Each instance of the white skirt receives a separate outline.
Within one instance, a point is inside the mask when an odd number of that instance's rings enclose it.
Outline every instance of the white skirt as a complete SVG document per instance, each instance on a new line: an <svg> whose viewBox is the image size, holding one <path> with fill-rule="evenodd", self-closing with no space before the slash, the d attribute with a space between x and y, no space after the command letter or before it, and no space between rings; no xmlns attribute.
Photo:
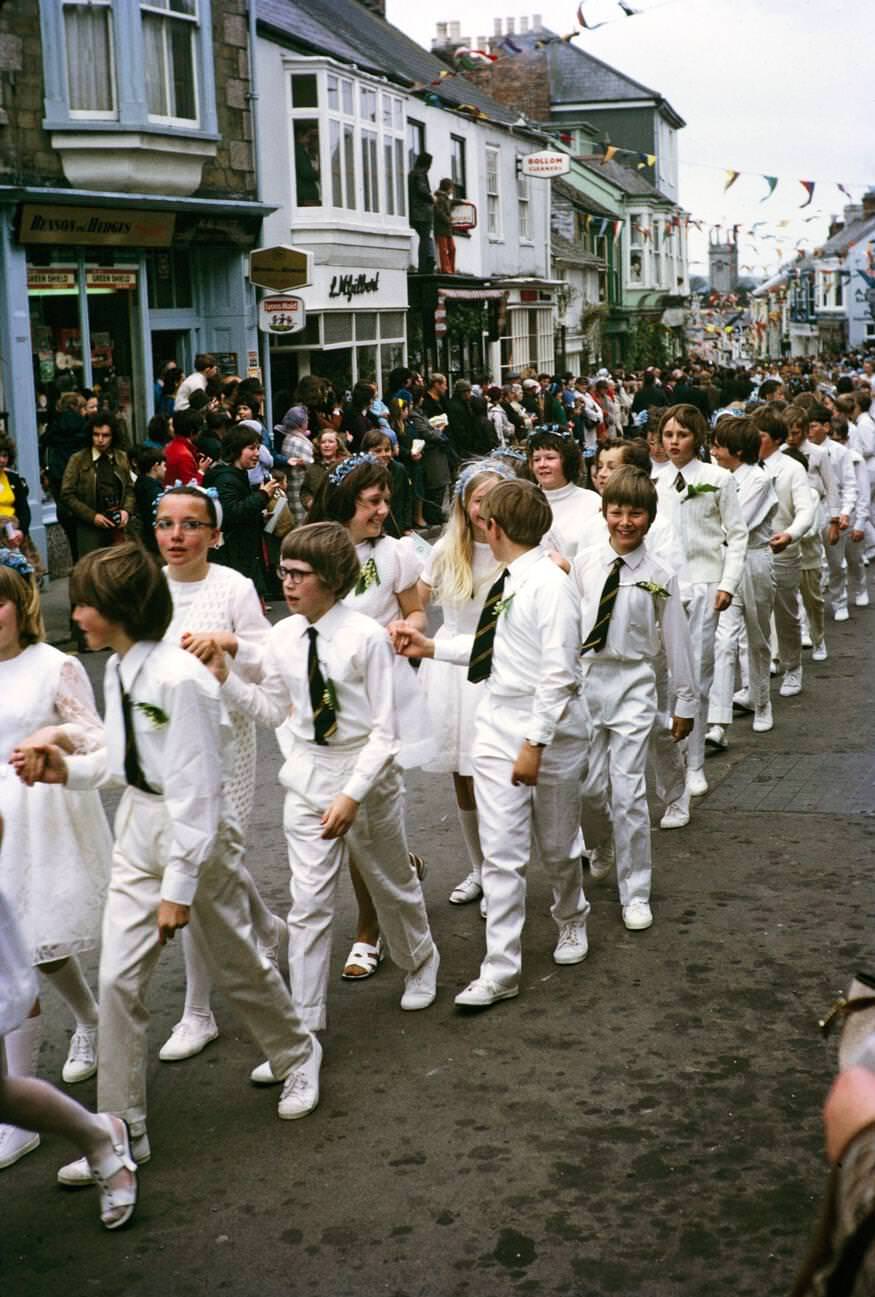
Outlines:
<svg viewBox="0 0 875 1297"><path fill-rule="evenodd" d="M7 1035L21 1024L29 1015L37 994L37 986L32 967L24 948L23 940L11 908L4 896L0 893L0 1037Z"/></svg>
<svg viewBox="0 0 875 1297"><path fill-rule="evenodd" d="M435 745L435 753L424 768L432 773L455 773L466 776L473 776L471 754L474 738L474 720L476 711L485 691L485 681L475 684L468 681L466 668L452 663L433 659L424 659L420 667L420 682L425 692Z"/></svg>

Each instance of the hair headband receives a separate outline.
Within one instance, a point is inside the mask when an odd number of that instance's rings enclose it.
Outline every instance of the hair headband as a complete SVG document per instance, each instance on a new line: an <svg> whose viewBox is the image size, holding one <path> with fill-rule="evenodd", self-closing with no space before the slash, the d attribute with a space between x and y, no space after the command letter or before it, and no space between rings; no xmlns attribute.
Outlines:
<svg viewBox="0 0 875 1297"><path fill-rule="evenodd" d="M369 452L365 452L351 456L339 464L328 475L329 484L334 487L338 487L349 473L366 464L379 464L377 458Z"/></svg>
<svg viewBox="0 0 875 1297"><path fill-rule="evenodd" d="M481 474L491 474L503 480L511 480L515 478L515 473L505 465L494 459L485 459L468 464L460 473L454 487L454 498L463 499L469 485L474 478Z"/></svg>
<svg viewBox="0 0 875 1297"><path fill-rule="evenodd" d="M3 547L0 551L0 566L4 566L14 571L25 580L34 575L34 569L24 556L18 551Z"/></svg>
<svg viewBox="0 0 875 1297"><path fill-rule="evenodd" d="M206 488L194 481L185 484L178 478L172 486L166 487L156 498L153 515L156 519L159 504L168 494L194 491L212 501L216 517L216 527L221 531L223 519L223 511L217 487Z"/></svg>

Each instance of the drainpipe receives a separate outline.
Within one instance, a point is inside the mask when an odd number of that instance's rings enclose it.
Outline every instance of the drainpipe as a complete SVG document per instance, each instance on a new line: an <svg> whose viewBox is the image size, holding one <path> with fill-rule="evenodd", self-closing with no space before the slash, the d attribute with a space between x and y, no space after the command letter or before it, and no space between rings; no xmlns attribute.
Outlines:
<svg viewBox="0 0 875 1297"><path fill-rule="evenodd" d="M260 139L257 120L257 106L259 98L257 84L256 57L257 25L257 0L249 0L248 9L248 57L250 88L247 98L249 102L253 155L256 179L256 198L260 204L263 200L263 167L260 152ZM264 416L269 433L272 438L273 423L271 369L269 335L258 332L258 342L261 355L264 392Z"/></svg>

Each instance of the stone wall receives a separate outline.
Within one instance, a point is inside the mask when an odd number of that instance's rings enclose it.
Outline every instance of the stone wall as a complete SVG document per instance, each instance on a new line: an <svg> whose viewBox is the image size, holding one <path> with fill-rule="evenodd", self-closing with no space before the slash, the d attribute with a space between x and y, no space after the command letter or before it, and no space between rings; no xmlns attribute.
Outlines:
<svg viewBox="0 0 875 1297"><path fill-rule="evenodd" d="M546 55L544 51L532 49L511 58L504 58L493 64L465 72L465 78L477 84L494 99L510 108L521 112L532 121L547 123L551 115Z"/></svg>
<svg viewBox="0 0 875 1297"><path fill-rule="evenodd" d="M49 135L41 128L43 104L42 56L38 0L9 0L0 7L0 183L64 184L60 157L51 148Z"/></svg>
<svg viewBox="0 0 875 1297"><path fill-rule="evenodd" d="M220 138L216 158L205 163L199 197L237 196L243 198L254 198L256 189L254 152L251 115L247 9L246 0L213 0L213 31L217 118Z"/></svg>

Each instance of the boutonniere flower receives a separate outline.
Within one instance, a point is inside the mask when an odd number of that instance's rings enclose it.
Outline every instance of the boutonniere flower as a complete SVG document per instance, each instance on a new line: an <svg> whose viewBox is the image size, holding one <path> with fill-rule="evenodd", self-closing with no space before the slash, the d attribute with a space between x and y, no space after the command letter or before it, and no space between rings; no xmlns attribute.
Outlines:
<svg viewBox="0 0 875 1297"><path fill-rule="evenodd" d="M371 556L361 569L359 577L355 586L354 594L359 595L364 594L371 586L380 584L380 578L375 559Z"/></svg>
<svg viewBox="0 0 875 1297"><path fill-rule="evenodd" d="M158 706L150 703L140 702L135 702L134 707L143 713L156 729L168 724L169 719L166 713Z"/></svg>
<svg viewBox="0 0 875 1297"><path fill-rule="evenodd" d="M515 596L515 592L511 592L507 597L502 599L497 602L494 608L496 619L508 610Z"/></svg>
<svg viewBox="0 0 875 1297"><path fill-rule="evenodd" d="M711 493L717 493L720 487L707 483L689 484L687 488L687 492L684 498L684 502L697 496L705 495Z"/></svg>
<svg viewBox="0 0 875 1297"><path fill-rule="evenodd" d="M635 583L636 588L639 588L649 593L655 598L666 598L670 596L670 592L665 588L657 583L648 581L640 581Z"/></svg>
<svg viewBox="0 0 875 1297"><path fill-rule="evenodd" d="M332 710L338 714L339 709L334 682L329 678L325 681L325 686L322 697L322 702L323 706Z"/></svg>

